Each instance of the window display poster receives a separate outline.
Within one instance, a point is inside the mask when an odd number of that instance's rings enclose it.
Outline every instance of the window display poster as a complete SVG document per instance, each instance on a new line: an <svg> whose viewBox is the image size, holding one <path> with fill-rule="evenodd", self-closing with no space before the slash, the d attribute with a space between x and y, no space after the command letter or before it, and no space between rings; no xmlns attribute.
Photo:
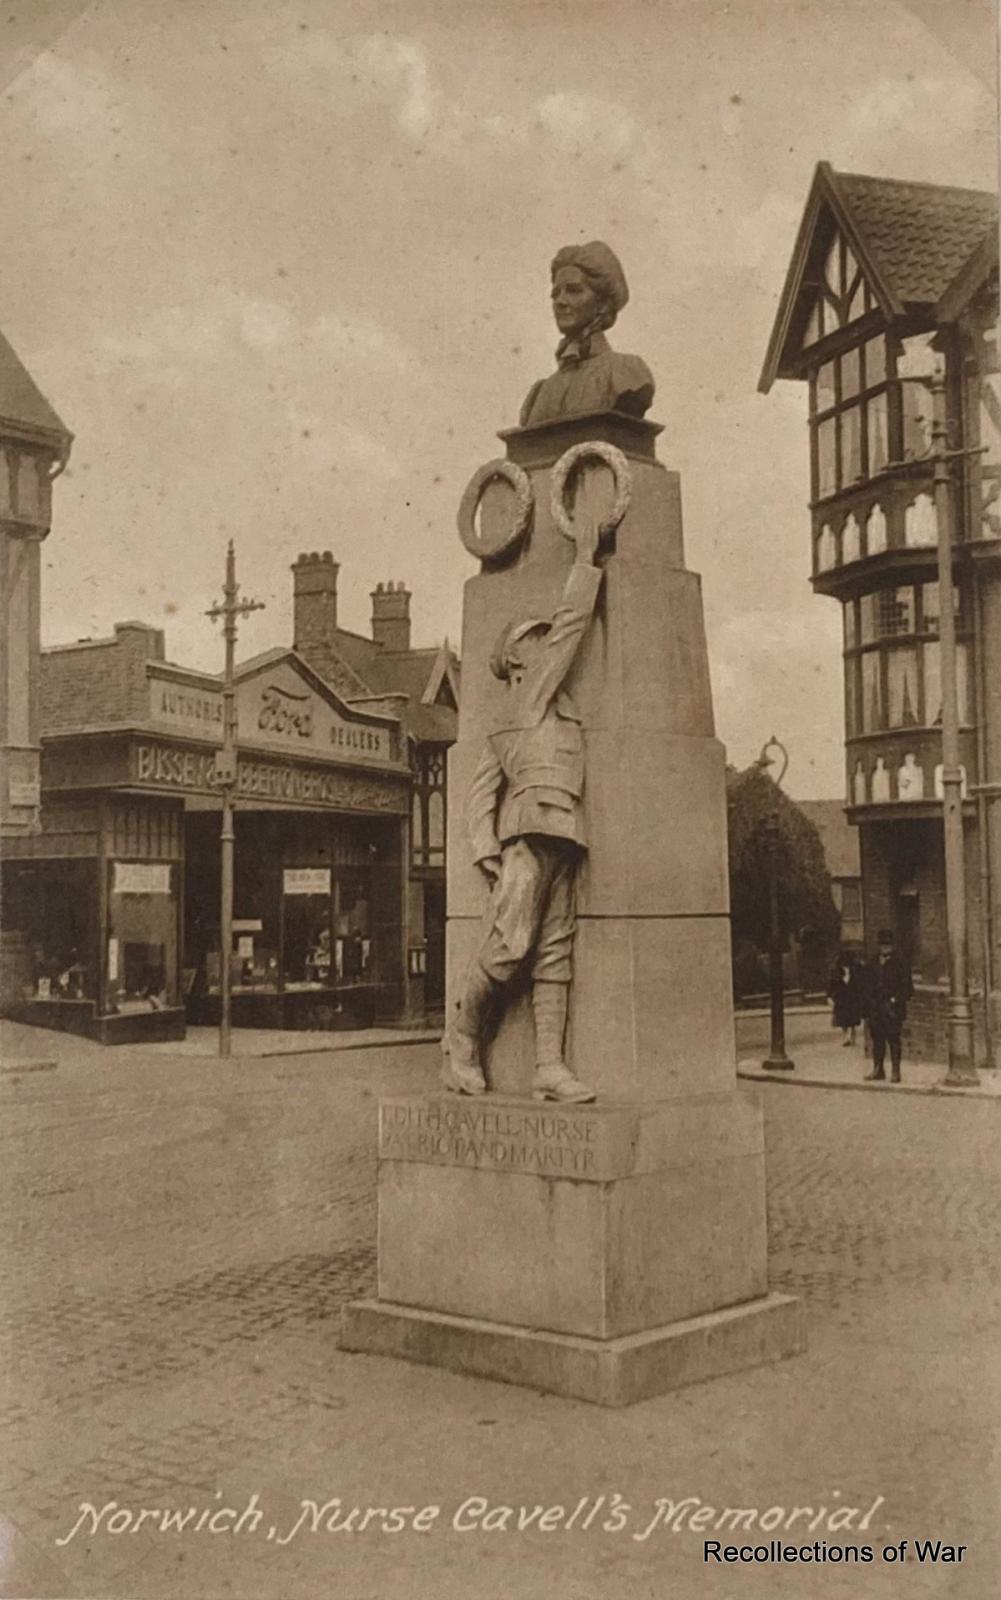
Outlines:
<svg viewBox="0 0 1001 1600"><path fill-rule="evenodd" d="M118 894L171 894L170 865L165 863L114 862L112 892Z"/></svg>
<svg viewBox="0 0 1001 1600"><path fill-rule="evenodd" d="M331 872L329 868L286 868L283 872L283 890L286 895L329 895L331 890Z"/></svg>
<svg viewBox="0 0 1001 1600"><path fill-rule="evenodd" d="M244 960L253 960L254 952L254 941L252 935L241 935L238 939L238 957Z"/></svg>

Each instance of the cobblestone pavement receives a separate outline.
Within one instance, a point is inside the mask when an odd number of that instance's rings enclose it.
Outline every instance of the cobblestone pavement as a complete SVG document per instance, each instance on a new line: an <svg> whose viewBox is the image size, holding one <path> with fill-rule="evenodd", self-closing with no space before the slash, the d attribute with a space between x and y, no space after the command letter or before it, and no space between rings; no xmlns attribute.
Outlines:
<svg viewBox="0 0 1001 1600"><path fill-rule="evenodd" d="M0 1253L0 1572L0 1595L29 1597L296 1597L573 1600L715 1597L994 1596L1001 1560L995 1529L1000 1379L996 1354L1000 1201L997 1107L985 1102L766 1091L772 1286L804 1297L810 1341L806 1356L614 1413L437 1371L338 1352L338 1313L343 1300L375 1287L374 1136L377 1095L430 1085L438 1065L433 1045L228 1063L83 1052L50 1071L0 1079L4 1245ZM867 1537L877 1544L932 1536L971 1547L962 1566L787 1567L706 1567L696 1532L641 1537L659 1495L733 1507L871 1506L882 1495ZM620 1493L632 1508L625 1533L459 1532L450 1519L466 1496L543 1506ZM70 1535L82 1501L125 1508L245 1508L255 1492L263 1523L238 1534L106 1527ZM360 1506L441 1505L440 1523L429 1533L291 1533L305 1497Z"/></svg>

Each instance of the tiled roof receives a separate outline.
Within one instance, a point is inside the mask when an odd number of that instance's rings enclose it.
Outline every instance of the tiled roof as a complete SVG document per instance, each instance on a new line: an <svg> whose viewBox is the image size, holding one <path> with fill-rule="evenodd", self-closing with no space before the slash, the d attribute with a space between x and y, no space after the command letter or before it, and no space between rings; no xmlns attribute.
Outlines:
<svg viewBox="0 0 1001 1600"><path fill-rule="evenodd" d="M815 825L821 839L828 871L834 878L855 878L861 876L859 830L847 822L844 800L797 800L798 809Z"/></svg>
<svg viewBox="0 0 1001 1600"><path fill-rule="evenodd" d="M996 196L988 192L874 177L837 171L831 174L837 189L884 276L903 303L935 303L990 231L997 228L998 203Z"/></svg>
<svg viewBox="0 0 1001 1600"><path fill-rule="evenodd" d="M422 698L439 654L437 647L403 652L377 652L365 668L365 676L376 692L403 692L408 695L409 703L404 719L409 731L418 739L424 741L452 741L456 738L457 713L448 706L424 704Z"/></svg>
<svg viewBox="0 0 1001 1600"><path fill-rule="evenodd" d="M30 432L39 431L47 435L55 434L68 441L71 436L63 423L40 390L8 341L0 333L0 431L4 422L16 424L20 429Z"/></svg>
<svg viewBox="0 0 1001 1600"><path fill-rule="evenodd" d="M407 704L400 714L407 732L420 742L453 742L456 736L457 713L448 706L423 704L422 698L439 655L439 647L396 652L387 651L372 640L344 629L336 629L329 644L301 649L304 658L347 700L362 698L367 694L378 695L400 693L407 695Z"/></svg>

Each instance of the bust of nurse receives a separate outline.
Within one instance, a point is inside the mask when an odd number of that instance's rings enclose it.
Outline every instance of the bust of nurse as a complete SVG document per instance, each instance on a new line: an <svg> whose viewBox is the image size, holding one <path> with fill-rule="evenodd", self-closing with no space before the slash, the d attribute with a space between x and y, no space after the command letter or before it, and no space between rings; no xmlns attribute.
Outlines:
<svg viewBox="0 0 1001 1600"><path fill-rule="evenodd" d="M623 267L607 244L595 241L587 244L568 246L558 251L551 264L553 313L561 336L556 352L557 370L553 375L537 382L526 397L520 416L521 426L533 426L579 414L615 410L641 418L651 405L655 387L651 371L639 357L614 352L604 336L629 298Z"/></svg>

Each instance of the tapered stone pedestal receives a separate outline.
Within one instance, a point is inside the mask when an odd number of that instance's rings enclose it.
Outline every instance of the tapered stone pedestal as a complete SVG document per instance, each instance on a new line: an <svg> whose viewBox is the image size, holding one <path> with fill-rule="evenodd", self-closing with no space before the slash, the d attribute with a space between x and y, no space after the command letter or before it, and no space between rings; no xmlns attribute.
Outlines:
<svg viewBox="0 0 1001 1600"><path fill-rule="evenodd" d="M528 474L535 508L530 534L506 563L489 565L466 584L459 739L449 757L448 992L451 1012L481 936L486 884L471 860L462 805L485 739L503 721L505 688L489 674L489 656L503 624L552 615L575 553L551 509L551 474L558 457L584 440L613 445L627 457L631 500L605 558L598 608L567 685L581 718L587 759L583 811L588 850L580 871L567 1046L572 1069L599 1092L595 1106L558 1107L531 1100L534 1042L528 980L514 991L483 1054L492 1093L476 1100L437 1093L385 1101L380 1108L378 1295L346 1309L342 1344L613 1405L792 1354L804 1346L799 1308L792 1299L768 1294L763 1131L759 1104L737 1088L730 972L724 752L715 739L699 580L684 568L679 480L654 459L654 426L615 415L588 417L506 435L509 455ZM585 459L567 485L574 516L601 517L614 496L608 464ZM511 486L501 480L484 498L483 524L510 514Z"/></svg>

